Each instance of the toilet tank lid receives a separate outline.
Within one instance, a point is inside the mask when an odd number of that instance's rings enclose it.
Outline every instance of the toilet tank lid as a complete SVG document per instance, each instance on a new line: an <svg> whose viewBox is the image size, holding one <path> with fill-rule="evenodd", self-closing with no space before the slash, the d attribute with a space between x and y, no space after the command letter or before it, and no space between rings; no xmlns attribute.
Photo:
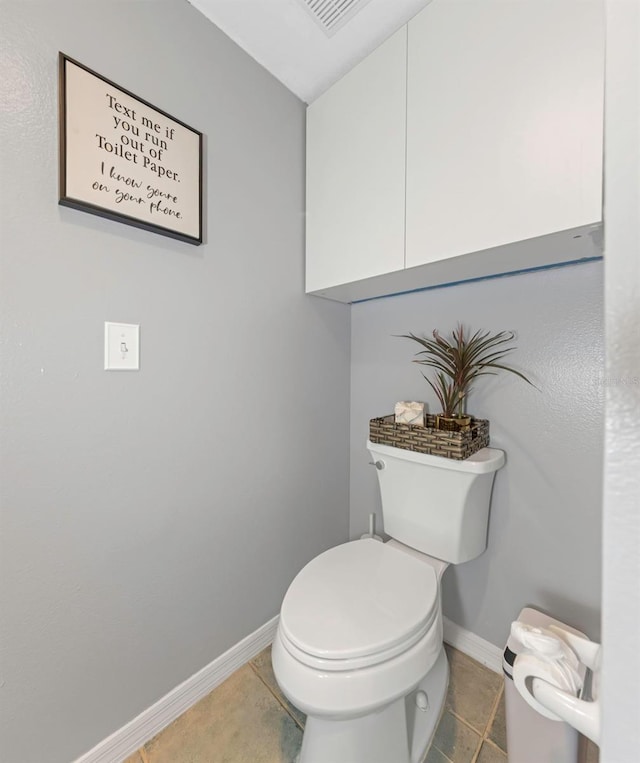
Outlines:
<svg viewBox="0 0 640 763"><path fill-rule="evenodd" d="M483 448L464 460L456 460L434 455L420 453L390 446L374 443L368 440L367 449L373 454L422 464L428 466L456 471L479 474L495 472L505 464L505 456L504 451L492 448Z"/></svg>

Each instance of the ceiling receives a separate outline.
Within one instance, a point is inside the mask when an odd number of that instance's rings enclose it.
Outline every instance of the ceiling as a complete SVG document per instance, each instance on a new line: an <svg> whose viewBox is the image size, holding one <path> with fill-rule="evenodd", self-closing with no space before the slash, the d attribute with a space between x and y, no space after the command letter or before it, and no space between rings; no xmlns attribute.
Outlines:
<svg viewBox="0 0 640 763"><path fill-rule="evenodd" d="M302 100L310 103L432 0L188 0L194 6ZM330 37L314 17L307 6L311 6L319 13L333 5L338 16L345 6L350 9L333 29Z"/></svg>

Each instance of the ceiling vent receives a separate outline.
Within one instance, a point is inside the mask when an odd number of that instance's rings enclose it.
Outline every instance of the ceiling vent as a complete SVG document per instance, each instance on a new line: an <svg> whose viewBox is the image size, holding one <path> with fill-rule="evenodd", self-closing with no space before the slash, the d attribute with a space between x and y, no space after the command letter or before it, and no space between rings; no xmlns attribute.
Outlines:
<svg viewBox="0 0 640 763"><path fill-rule="evenodd" d="M332 36L357 14L370 0L299 0L320 27L328 37Z"/></svg>

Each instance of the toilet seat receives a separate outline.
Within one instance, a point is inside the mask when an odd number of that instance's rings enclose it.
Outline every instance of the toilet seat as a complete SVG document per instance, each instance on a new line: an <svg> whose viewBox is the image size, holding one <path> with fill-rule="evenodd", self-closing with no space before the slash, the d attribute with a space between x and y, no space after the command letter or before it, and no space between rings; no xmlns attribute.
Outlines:
<svg viewBox="0 0 640 763"><path fill-rule="evenodd" d="M311 561L295 578L286 594L282 605L279 630L283 645L292 656L306 665L323 670L349 670L378 664L405 651L422 639L431 627L439 612L438 580L434 569L402 551L371 539L348 542L328 550Z"/></svg>

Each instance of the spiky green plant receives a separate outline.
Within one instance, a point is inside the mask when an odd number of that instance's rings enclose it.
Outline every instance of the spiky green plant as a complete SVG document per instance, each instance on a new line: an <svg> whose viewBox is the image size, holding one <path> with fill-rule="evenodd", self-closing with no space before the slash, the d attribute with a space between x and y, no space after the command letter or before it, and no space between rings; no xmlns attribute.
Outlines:
<svg viewBox="0 0 640 763"><path fill-rule="evenodd" d="M443 337L437 329L432 332L433 339L418 336L412 333L400 336L417 342L425 348L415 355L422 356L412 362L434 368L436 372L434 381L421 373L434 392L442 407L442 412L445 417L464 416L465 403L473 382L479 377L485 375L496 375L499 370L507 371L516 375L532 386L532 382L522 373L501 361L516 348L508 345L515 340L515 333L508 331L502 331L495 334L485 331L479 330L472 334L460 323L453 331L450 338Z"/></svg>

